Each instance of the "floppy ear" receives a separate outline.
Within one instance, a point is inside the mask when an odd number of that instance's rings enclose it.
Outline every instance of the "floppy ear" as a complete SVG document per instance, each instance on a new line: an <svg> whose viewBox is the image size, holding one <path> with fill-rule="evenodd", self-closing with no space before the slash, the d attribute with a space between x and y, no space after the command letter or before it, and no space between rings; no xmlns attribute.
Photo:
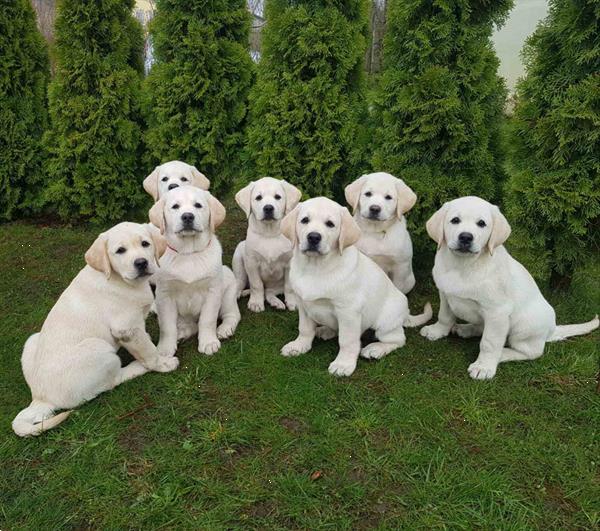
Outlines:
<svg viewBox="0 0 600 531"><path fill-rule="evenodd" d="M361 231L356 222L346 207L341 207L342 209L341 225L338 245L340 254L342 254L345 248L355 244L360 239Z"/></svg>
<svg viewBox="0 0 600 531"><path fill-rule="evenodd" d="M287 214L293 210L297 205L301 199L302 193L299 189L282 179L281 183L286 197L286 203L285 214Z"/></svg>
<svg viewBox="0 0 600 531"><path fill-rule="evenodd" d="M194 166L190 166L192 174L192 182L193 186L197 187L203 190L208 190L210 186L210 180Z"/></svg>
<svg viewBox="0 0 600 531"><path fill-rule="evenodd" d="M397 201L397 216L399 219L414 206L417 200L417 196L411 188L407 185L400 179L396 179Z"/></svg>
<svg viewBox="0 0 600 531"><path fill-rule="evenodd" d="M208 197L208 202L210 213L210 224L211 232L214 232L223 222L225 218L226 214L226 210L224 206L213 196L209 192Z"/></svg>
<svg viewBox="0 0 600 531"><path fill-rule="evenodd" d="M152 173L151 173L144 179L143 183L143 187L146 192L151 195L155 202L158 198L158 180L159 172L161 165L156 166Z"/></svg>
<svg viewBox="0 0 600 531"><path fill-rule="evenodd" d="M112 270L108 254L107 245L107 239L105 233L101 233L90 247L85 254L85 260L88 265L96 270L104 273L107 279L110 278Z"/></svg>
<svg viewBox="0 0 600 531"><path fill-rule="evenodd" d="M367 175L363 175L345 188L345 198L348 203L352 208L353 212L355 212L358 206L361 192L366 180Z"/></svg>
<svg viewBox="0 0 600 531"><path fill-rule="evenodd" d="M447 203L444 203L440 209L427 221L426 225L426 229L429 235L438 245L438 250L441 248L444 240L444 223L446 215L447 207Z"/></svg>
<svg viewBox="0 0 600 531"><path fill-rule="evenodd" d="M299 212L299 207L298 205L282 219L280 227L282 233L285 237L291 241L293 247L295 247L297 243L297 234L296 229L297 219Z"/></svg>
<svg viewBox="0 0 600 531"><path fill-rule="evenodd" d="M164 208L165 202L164 198L156 202L153 206L149 211L149 219L151 223L159 229L160 234L164 234L166 229L166 224L164 214Z"/></svg>
<svg viewBox="0 0 600 531"><path fill-rule="evenodd" d="M252 191L255 183L253 181L236 193L235 198L236 202L244 212L247 218L251 217L250 216L251 210L251 201Z"/></svg>
<svg viewBox="0 0 600 531"><path fill-rule="evenodd" d="M155 259L158 265L160 257L165 253L167 247L167 243L166 239L162 236L159 229L153 224L146 224L146 227L154 245L154 249Z"/></svg>
<svg viewBox="0 0 600 531"><path fill-rule="evenodd" d="M495 248L503 244L508 238L511 232L511 227L504 215L500 211L498 207L494 205L493 208L493 224L492 231L488 240L488 244L487 244L490 255L492 255Z"/></svg>

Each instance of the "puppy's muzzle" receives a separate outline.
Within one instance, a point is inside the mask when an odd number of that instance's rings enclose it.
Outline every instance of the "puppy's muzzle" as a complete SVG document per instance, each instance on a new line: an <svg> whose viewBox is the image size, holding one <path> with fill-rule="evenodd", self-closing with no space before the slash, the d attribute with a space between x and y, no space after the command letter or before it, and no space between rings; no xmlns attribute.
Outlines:
<svg viewBox="0 0 600 531"><path fill-rule="evenodd" d="M171 190L179 187L179 184L175 183L170 183L172 184L169 184L168 188L169 192Z"/></svg>
<svg viewBox="0 0 600 531"><path fill-rule="evenodd" d="M268 204L263 206L263 219L266 220L273 220L275 219L274 215L275 209L273 205Z"/></svg>
<svg viewBox="0 0 600 531"><path fill-rule="evenodd" d="M134 260L134 266L136 270L138 273L138 277L145 276L149 274L148 269L148 260L144 258L138 258Z"/></svg>
<svg viewBox="0 0 600 531"><path fill-rule="evenodd" d="M306 236L307 242L307 251L319 252L320 243L322 239L321 234L317 232L311 232Z"/></svg>
<svg viewBox="0 0 600 531"><path fill-rule="evenodd" d="M471 252L472 243L474 238L472 233L466 232L461 232L458 236L458 245L456 250L460 252Z"/></svg>
<svg viewBox="0 0 600 531"><path fill-rule="evenodd" d="M369 216L368 214L369 219L378 220L381 212L381 207L378 205L371 205L369 208Z"/></svg>

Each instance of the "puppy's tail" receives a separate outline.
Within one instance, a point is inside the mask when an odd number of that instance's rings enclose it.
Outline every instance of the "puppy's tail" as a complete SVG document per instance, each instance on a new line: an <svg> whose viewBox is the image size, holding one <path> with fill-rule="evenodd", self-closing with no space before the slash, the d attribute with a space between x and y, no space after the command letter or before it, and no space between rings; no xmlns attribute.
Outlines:
<svg viewBox="0 0 600 531"><path fill-rule="evenodd" d="M423 313L416 315L410 315L406 318L404 322L404 326L409 328L416 327L423 325L431 319L433 315L431 304L427 302L424 308Z"/></svg>
<svg viewBox="0 0 600 531"><path fill-rule="evenodd" d="M65 411L53 416L53 408L47 404L33 399L30 405L19 413L12 422L13 430L19 437L36 436L55 427L64 421L70 415L71 411Z"/></svg>
<svg viewBox="0 0 600 531"><path fill-rule="evenodd" d="M600 323L598 316L597 314L592 320L585 323L566 325L557 326L551 336L547 341L549 342L560 341L572 336L583 335L588 333L598 328Z"/></svg>

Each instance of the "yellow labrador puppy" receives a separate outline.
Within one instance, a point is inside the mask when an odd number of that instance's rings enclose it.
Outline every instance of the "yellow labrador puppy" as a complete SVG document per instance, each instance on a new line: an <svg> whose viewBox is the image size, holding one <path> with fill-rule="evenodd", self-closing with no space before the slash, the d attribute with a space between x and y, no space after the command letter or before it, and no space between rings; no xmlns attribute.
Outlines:
<svg viewBox="0 0 600 531"><path fill-rule="evenodd" d="M412 267L413 247L404 216L416 203L417 196L403 181L388 173L378 172L364 175L346 187L345 192L346 199L353 209L355 219L361 230L361 236L356 245L365 254L378 264L392 280L395 286L406 295L416 285Z"/></svg>
<svg viewBox="0 0 600 531"><path fill-rule="evenodd" d="M158 166L147 176L143 182L144 190L152 197L155 202L163 196L168 191L181 186L191 185L207 191L210 186L210 182L207 177L193 166L181 161L175 160L170 161Z"/></svg>
<svg viewBox="0 0 600 531"><path fill-rule="evenodd" d="M48 315L40 332L31 336L25 344L22 357L23 372L32 394L32 403L17 415L12 424L13 429L18 436L36 435L54 427L66 419L70 411L54 414L55 410L68 410L150 370L164 372L174 370L178 364L177 359L161 358L145 329L145 319L153 299L148 280L149 276L156 271L159 258L166 248L166 242L146 225L131 223L121 223L98 237L85 255L86 265L62 294ZM120 359L116 353L120 346L126 349L137 359L122 369Z"/></svg>
<svg viewBox="0 0 600 531"><path fill-rule="evenodd" d="M250 183L236 194L235 199L248 218L248 226L246 239L238 244L233 257L232 266L238 284L238 297L247 294L245 290L249 286L250 297L247 307L254 312L263 312L265 299L274 308L284 310L287 306L291 311L296 308L295 298L287 280L288 267L292 252L291 242L281 234L280 224L283 216L295 208L301 197L301 191L284 180L279 180L269 177L265 177L257 181ZM276 295L285 294L285 305Z"/></svg>
<svg viewBox="0 0 600 531"><path fill-rule="evenodd" d="M446 203L427 221L427 232L438 245L433 274L440 296L440 307L437 323L423 328L419 333L432 341L446 336L451 332L463 337L481 336L479 357L467 369L473 379L492 379L500 362L532 360L542 356L545 342L562 340L570 336L588 333L598 327L598 317L587 323L563 326L556 326L554 310L544 298L528 271L508 253L503 244L511 232L509 224L497 207L478 197L464 197ZM467 324L456 324L457 319L464 320Z"/></svg>
<svg viewBox="0 0 600 531"><path fill-rule="evenodd" d="M431 318L432 312L429 303L422 315L410 316L406 296L396 288L384 272L355 246L361 235L359 228L347 209L326 198L321 197L302 202L282 221L282 233L292 241L294 250L290 265L290 283L298 299L299 321L299 336L283 347L281 353L285 356L294 356L310 351L315 336L327 339L339 335L339 353L329 367L329 373L340 376L349 376L354 372L359 355L368 358L377 359L406 344L403 326L419 326ZM361 348L361 334L368 329L373 329L378 341Z"/></svg>
<svg viewBox="0 0 600 531"><path fill-rule="evenodd" d="M167 249L160 262L160 269L153 279L156 283L156 306L160 329L159 352L164 356L173 356L177 348L177 342L198 333L198 351L211 356L220 349L220 339L231 337L240 321L240 314L237 304L236 282L231 270L222 264L222 248L214 231L224 220L226 212L222 204L208 192L188 185L168 191L153 207L149 213L150 220L167 239ZM223 322L217 327L219 316Z"/></svg>

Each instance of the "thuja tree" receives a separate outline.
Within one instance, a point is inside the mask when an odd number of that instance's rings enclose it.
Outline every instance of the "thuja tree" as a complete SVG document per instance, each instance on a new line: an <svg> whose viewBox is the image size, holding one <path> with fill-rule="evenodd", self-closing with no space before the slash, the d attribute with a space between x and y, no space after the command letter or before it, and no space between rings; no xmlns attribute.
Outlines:
<svg viewBox="0 0 600 531"><path fill-rule="evenodd" d="M35 15L29 0L0 0L0 206L0 219L11 219L19 210L32 209L36 204L36 196L43 177L42 163L41 136L47 124L46 93L49 74L49 64L46 46L36 26Z"/></svg>
<svg viewBox="0 0 600 531"><path fill-rule="evenodd" d="M373 164L376 169L390 172L403 179L414 189L420 199L409 215L409 222L415 235L416 250L430 249L424 228L427 218L446 201L461 196L473 194L496 201L503 177L499 134L506 92L503 82L496 72L499 64L490 40L493 27L504 20L512 5L512 0L390 0L388 10L388 28L384 43L384 71L376 95L377 128Z"/></svg>
<svg viewBox="0 0 600 531"><path fill-rule="evenodd" d="M212 191L223 192L240 172L240 156L243 146L248 103L248 92L253 81L254 65L249 54L249 39L250 17L245 0L213 0L209 2L194 0L157 0L157 13L151 27L151 31L156 61L145 83L144 97L148 126L146 141L149 152L149 163L156 164L172 159L180 159L196 166L210 178Z"/></svg>
<svg viewBox="0 0 600 531"><path fill-rule="evenodd" d="M548 17L528 41L525 48L527 75L518 85L513 127L513 165L516 169L509 181L507 204L514 231L512 241L516 251L538 278L569 279L576 268L598 252L600 241L600 40L597 33L600 23L600 3L596 0L552 0Z"/></svg>
<svg viewBox="0 0 600 531"><path fill-rule="evenodd" d="M364 168L364 155L366 112L363 73L363 63L366 44L367 6L365 0L269 0L266 7L267 23L263 31L262 56L258 69L258 80L251 94L251 124L249 133L248 152L256 167L256 173L284 177L310 195L333 194L339 197L344 184L357 177Z"/></svg>
<svg viewBox="0 0 600 531"><path fill-rule="evenodd" d="M141 57L143 46L141 28L131 16L134 0L100 0L93 2L82 2L78 0L61 0L55 30L56 76L50 85L49 100L51 127L44 138L49 152L47 201L55 207L62 218L82 218L100 222L122 218L126 212L140 203L144 196L140 185L141 125Z"/></svg>

